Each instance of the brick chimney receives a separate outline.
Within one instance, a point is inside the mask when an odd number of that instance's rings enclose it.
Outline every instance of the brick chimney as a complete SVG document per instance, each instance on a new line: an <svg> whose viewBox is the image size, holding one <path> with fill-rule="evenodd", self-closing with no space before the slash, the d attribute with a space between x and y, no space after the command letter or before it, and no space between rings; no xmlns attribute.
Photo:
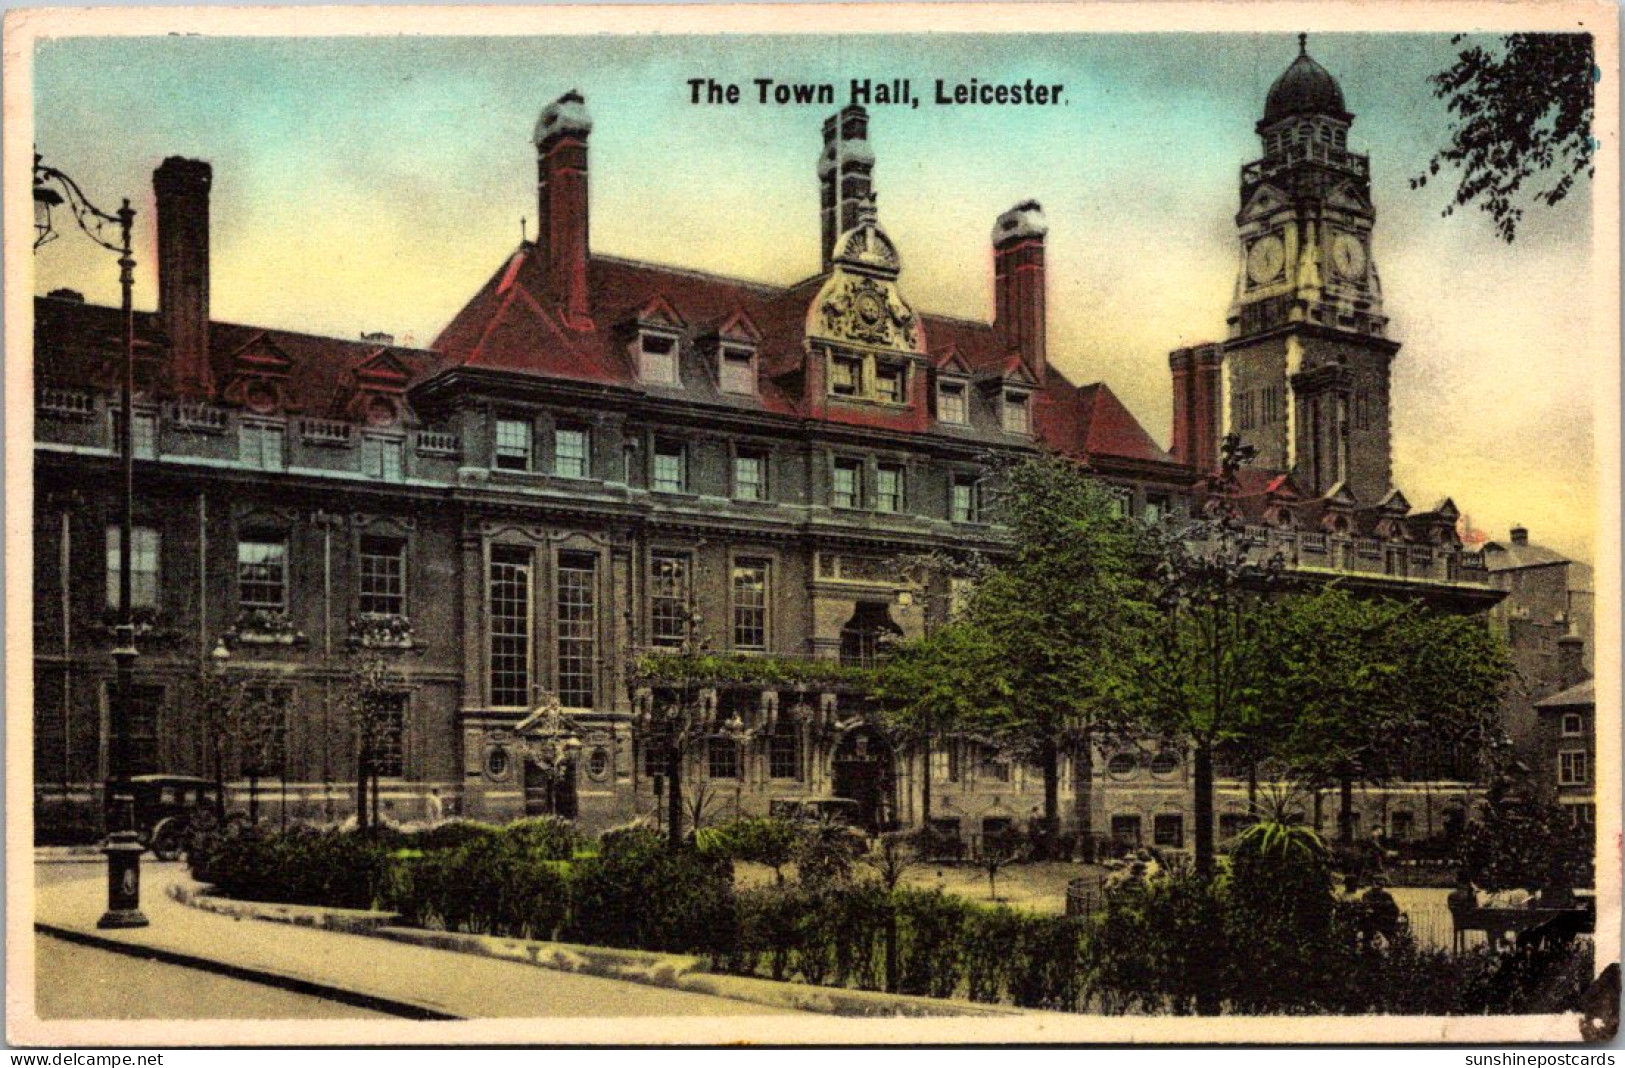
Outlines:
<svg viewBox="0 0 1625 1068"><path fill-rule="evenodd" d="M153 174L156 203L160 320L169 339L169 375L173 391L182 396L209 397L214 390L209 347L210 303L210 192L213 170L208 162L169 156Z"/></svg>
<svg viewBox="0 0 1625 1068"><path fill-rule="evenodd" d="M875 157L867 138L868 113L862 106L850 105L825 120L823 127L824 144L818 163L820 194L822 248L821 253L822 270L827 273L831 269L834 246L840 235L857 226L859 208L872 194L872 175Z"/></svg>
<svg viewBox="0 0 1625 1068"><path fill-rule="evenodd" d="M1027 199L998 217L993 228L995 307L994 328L1004 346L1019 352L1036 378L1042 383L1047 371L1045 244L1047 225L1040 203Z"/></svg>
<svg viewBox="0 0 1625 1068"><path fill-rule="evenodd" d="M584 325L588 317L587 265L589 252L588 139L593 125L580 93L572 89L543 110L534 132L538 163L538 252L543 256L552 293L573 325Z"/></svg>
<svg viewBox="0 0 1625 1068"><path fill-rule="evenodd" d="M1510 539L1513 545L1528 545L1529 541L1529 532L1527 528L1521 525L1516 525L1510 529Z"/></svg>
<svg viewBox="0 0 1625 1068"><path fill-rule="evenodd" d="M1201 474L1211 473L1217 465L1217 449L1220 436L1220 404L1222 349L1215 343L1174 350L1169 357L1173 390L1173 419L1171 452L1175 459L1194 468Z"/></svg>
<svg viewBox="0 0 1625 1068"><path fill-rule="evenodd" d="M1558 690L1563 690L1577 685L1587 678L1584 662L1585 641L1583 637L1573 634L1567 634L1557 639L1556 644L1557 648Z"/></svg>

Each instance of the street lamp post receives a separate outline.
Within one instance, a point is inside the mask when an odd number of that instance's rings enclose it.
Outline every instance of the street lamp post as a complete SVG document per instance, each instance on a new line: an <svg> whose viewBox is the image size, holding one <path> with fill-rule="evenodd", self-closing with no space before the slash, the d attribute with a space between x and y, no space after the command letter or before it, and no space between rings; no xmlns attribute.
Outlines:
<svg viewBox="0 0 1625 1068"><path fill-rule="evenodd" d="M132 613L132 556L134 493L134 336L132 227L136 212L126 197L117 213L106 213L92 204L69 175L43 164L36 152L33 179L36 236L35 250L56 237L51 218L54 207L66 205L83 232L104 249L118 254L122 303L123 367L120 387L122 504L120 515L118 618L112 655L115 666L114 698L111 707L111 738L108 791L111 795L110 832L104 852L108 859L108 905L97 925L101 928L145 927L149 922L140 909L140 858L144 849L137 833L130 775L129 731L132 708L134 663L138 656ZM109 227L117 227L117 239L110 237Z"/></svg>

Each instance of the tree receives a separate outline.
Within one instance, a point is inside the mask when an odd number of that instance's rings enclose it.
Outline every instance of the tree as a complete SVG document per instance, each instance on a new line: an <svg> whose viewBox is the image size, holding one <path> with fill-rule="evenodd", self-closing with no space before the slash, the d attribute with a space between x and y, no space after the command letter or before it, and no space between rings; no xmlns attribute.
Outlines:
<svg viewBox="0 0 1625 1068"><path fill-rule="evenodd" d="M1461 870L1474 884L1489 890L1526 889L1553 892L1594 884L1592 836L1576 825L1560 805L1541 795L1525 767L1515 763L1504 745L1497 750L1503 754L1480 805L1457 846L1457 862Z"/></svg>
<svg viewBox="0 0 1625 1068"><path fill-rule="evenodd" d="M1438 768L1422 767L1427 756L1465 748L1469 755L1495 734L1495 715L1511 669L1504 647L1479 618L1441 614L1414 602L1358 597L1332 586L1312 595L1287 595L1273 606L1266 640L1271 668L1263 679L1265 718L1277 740L1276 752L1297 775L1318 789L1336 786L1339 792L1339 839L1345 846L1353 843L1353 786L1360 782L1380 785L1396 777L1439 778ZM1469 768L1456 767L1449 777L1474 774Z"/></svg>
<svg viewBox="0 0 1625 1068"><path fill-rule="evenodd" d="M1264 644L1267 597L1285 562L1253 542L1233 504L1239 468L1252 458L1253 450L1232 433L1221 444L1222 467L1206 505L1206 519L1163 540L1155 575L1156 603L1127 602L1117 624L1135 635L1136 647L1125 677L1126 694L1151 732L1186 741L1193 753L1194 857L1197 877L1210 878L1214 870L1214 754L1218 749L1257 734L1260 728L1262 679L1269 666Z"/></svg>
<svg viewBox="0 0 1625 1068"><path fill-rule="evenodd" d="M335 704L347 717L351 725L357 761L357 825L362 830L377 825L379 817L379 755L385 745L395 742L394 733L399 725L395 717L400 707L401 696L409 689L404 673L377 649L358 643L352 650L348 671L335 696Z"/></svg>
<svg viewBox="0 0 1625 1068"><path fill-rule="evenodd" d="M921 794L923 825L930 827L932 806L931 767L934 741L982 717L989 701L1005 699L1002 675L996 671L998 645L986 633L967 620L954 620L915 641L896 644L878 665L871 695L889 731L897 738L912 742L922 758Z"/></svg>
<svg viewBox="0 0 1625 1068"><path fill-rule="evenodd" d="M223 824L226 816L226 785L229 765L241 733L246 690L242 680L216 668L207 668L198 674L194 687L194 699L200 733L205 747L206 766L212 774L215 785L216 807L215 818Z"/></svg>
<svg viewBox="0 0 1625 1068"><path fill-rule="evenodd" d="M1451 68L1430 77L1435 93L1454 115L1450 145L1433 156L1426 171L1411 179L1412 188L1421 188L1444 167L1461 172L1458 186L1445 215L1474 202L1493 219L1499 237L1512 242L1525 211L1521 202L1525 184L1546 179L1528 198L1537 204L1554 205L1565 199L1580 177L1593 174L1596 143L1591 132L1594 109L1594 86L1601 73L1596 68L1591 34L1524 33L1505 36L1493 50L1475 45L1462 50ZM1460 44L1465 38L1459 34L1451 43Z"/></svg>
<svg viewBox="0 0 1625 1068"><path fill-rule="evenodd" d="M973 702L979 709L968 726L1027 756L1041 769L1044 780L1044 821L1052 834L1059 826L1059 762L1063 752L1076 751L1082 763L1077 780L1087 784L1095 739L1126 727L1120 697L1121 665L1131 650L1121 621L1127 606L1143 593L1142 566L1149 548L1144 528L1119 515L1114 495L1076 463L1053 454L1009 462L996 473L1002 488L995 510L1011 533L1012 551L985 572L966 606L965 618L987 644L976 653L984 668ZM1092 826L1087 787L1078 793L1079 819L1085 832Z"/></svg>

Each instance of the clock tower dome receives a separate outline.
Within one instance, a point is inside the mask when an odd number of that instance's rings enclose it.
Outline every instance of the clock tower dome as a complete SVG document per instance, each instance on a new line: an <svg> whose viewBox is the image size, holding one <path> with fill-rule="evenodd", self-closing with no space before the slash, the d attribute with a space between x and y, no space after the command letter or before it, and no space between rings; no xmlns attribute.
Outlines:
<svg viewBox="0 0 1625 1068"><path fill-rule="evenodd" d="M1389 366L1399 344L1387 339L1380 284L1370 245L1374 221L1368 157L1348 151L1348 135L1352 119L1337 81L1307 53L1306 35L1299 35L1300 54L1270 88L1258 130L1264 155L1242 168L1238 226L1239 269L1224 350L1221 427L1257 447L1259 466L1292 472L1299 486L1311 494L1349 493L1363 506L1378 503L1390 486Z"/></svg>

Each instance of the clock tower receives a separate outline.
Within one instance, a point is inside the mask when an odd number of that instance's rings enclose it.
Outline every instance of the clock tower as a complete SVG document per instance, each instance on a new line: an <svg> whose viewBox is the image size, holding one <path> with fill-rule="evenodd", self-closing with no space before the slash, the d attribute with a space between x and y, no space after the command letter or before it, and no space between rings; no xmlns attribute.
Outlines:
<svg viewBox="0 0 1625 1068"><path fill-rule="evenodd" d="M1347 150L1352 119L1335 78L1308 54L1305 35L1299 35L1300 54L1270 88L1262 120L1257 125L1264 156L1242 168L1238 226L1239 268L1222 367L1221 433L1232 432L1257 448L1259 467L1291 471L1300 488L1313 495L1347 492L1361 505L1377 504L1391 486L1389 370L1399 345L1387 338L1380 284L1370 245L1374 220L1368 158Z"/></svg>

